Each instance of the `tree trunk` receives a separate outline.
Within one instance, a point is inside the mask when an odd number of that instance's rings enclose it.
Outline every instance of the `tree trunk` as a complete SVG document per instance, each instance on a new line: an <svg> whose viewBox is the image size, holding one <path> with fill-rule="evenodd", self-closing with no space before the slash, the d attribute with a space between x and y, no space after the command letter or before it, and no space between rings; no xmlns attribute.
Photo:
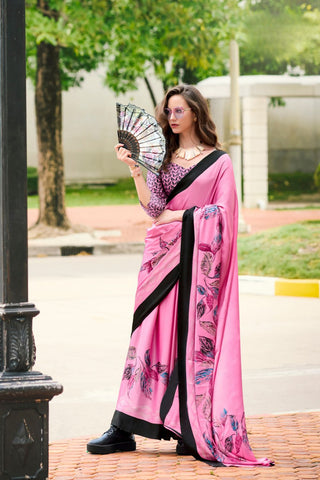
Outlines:
<svg viewBox="0 0 320 480"><path fill-rule="evenodd" d="M67 229L70 225L66 215L65 202L64 170L62 144L62 101L59 59L59 46L55 46L42 42L37 47L37 74L35 98L36 108L36 116L39 158L38 172L39 176L39 216L37 224L43 224L52 227ZM37 4L46 11L47 3L41 0Z"/></svg>
<svg viewBox="0 0 320 480"><path fill-rule="evenodd" d="M157 104L154 92L148 79L146 75L144 78L144 80L146 85L152 101L154 108L156 108Z"/></svg>

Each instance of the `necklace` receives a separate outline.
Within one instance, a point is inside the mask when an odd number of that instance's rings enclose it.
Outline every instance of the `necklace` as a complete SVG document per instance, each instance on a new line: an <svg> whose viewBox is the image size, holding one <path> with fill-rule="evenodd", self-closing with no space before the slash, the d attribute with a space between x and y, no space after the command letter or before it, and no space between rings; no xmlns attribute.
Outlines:
<svg viewBox="0 0 320 480"><path fill-rule="evenodd" d="M204 148L200 143L199 145L189 148L185 148L187 149L180 147L178 148L175 153L176 157L184 159L188 161L193 159L198 156L203 152Z"/></svg>

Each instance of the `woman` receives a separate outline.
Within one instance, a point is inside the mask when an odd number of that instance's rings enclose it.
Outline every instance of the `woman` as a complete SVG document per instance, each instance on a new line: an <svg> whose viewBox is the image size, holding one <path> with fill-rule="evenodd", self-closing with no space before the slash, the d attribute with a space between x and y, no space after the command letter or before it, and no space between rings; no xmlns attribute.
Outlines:
<svg viewBox="0 0 320 480"><path fill-rule="evenodd" d="M139 274L131 339L118 400L110 429L99 438L88 443L88 451L93 453L135 450L134 433L151 438L178 439L177 454L190 454L214 464L235 465L271 465L268 459L256 460L249 446L245 423L242 394L240 354L237 257L236 249L238 220L236 191L231 161L227 154L220 150L214 123L210 117L206 101L195 87L183 84L168 91L158 111L158 120L166 137L167 151L159 177L148 171L146 184L140 169L131 158L131 153L120 144L115 147L118 159L129 166L142 207L156 220L147 233L142 264Z"/></svg>

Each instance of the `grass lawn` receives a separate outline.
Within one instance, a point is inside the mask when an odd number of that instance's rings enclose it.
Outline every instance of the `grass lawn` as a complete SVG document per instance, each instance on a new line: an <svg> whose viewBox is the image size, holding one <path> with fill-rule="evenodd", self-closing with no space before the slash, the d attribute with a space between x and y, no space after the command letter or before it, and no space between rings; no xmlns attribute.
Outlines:
<svg viewBox="0 0 320 480"><path fill-rule="evenodd" d="M138 199L132 177L119 180L116 184L108 185L66 186L66 203L67 207L80 206L115 205L118 204L134 204L138 203ZM28 208L38 208L38 195L28 196Z"/></svg>
<svg viewBox="0 0 320 480"><path fill-rule="evenodd" d="M274 203L278 205L282 203L283 203L285 209L286 204L290 203L291 204L298 204L300 203L306 205L302 208L319 208L311 205L315 205L320 204L320 192L316 193L308 194L286 195L283 199L278 197L278 200L269 200L269 204L271 208L273 204ZM295 207L290 207L293 208L297 208Z"/></svg>
<svg viewBox="0 0 320 480"><path fill-rule="evenodd" d="M252 275L271 276L288 278L313 279L320 279L320 221L314 220L283 226L253 235L243 235L238 237L239 274L246 275Z"/></svg>
<svg viewBox="0 0 320 480"><path fill-rule="evenodd" d="M78 206L112 205L119 204L134 204L138 202L133 180L130 177L121 179L116 184L110 185L75 185L66 187L66 203L67 207ZM291 174L269 174L269 201L280 202L290 202L294 203L298 202L307 203L320 203L320 193L313 184L313 179L312 174L295 173ZM28 197L28 208L38 208L38 195L33 195ZM37 178L29 178L31 191L36 191ZM30 171L29 175L34 174L36 169L28 167Z"/></svg>

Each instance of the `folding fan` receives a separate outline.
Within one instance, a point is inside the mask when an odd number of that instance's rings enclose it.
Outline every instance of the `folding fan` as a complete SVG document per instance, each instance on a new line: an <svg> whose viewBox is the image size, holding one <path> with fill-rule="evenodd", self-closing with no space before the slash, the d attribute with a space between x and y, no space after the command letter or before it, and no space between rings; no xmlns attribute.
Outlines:
<svg viewBox="0 0 320 480"><path fill-rule="evenodd" d="M118 127L118 137L119 143L122 143L126 149L130 150L132 159L154 173L159 175L159 170L162 164L165 153L165 139L163 135L161 127L153 116L149 114L143 109L131 104L125 105L116 103Z"/></svg>

